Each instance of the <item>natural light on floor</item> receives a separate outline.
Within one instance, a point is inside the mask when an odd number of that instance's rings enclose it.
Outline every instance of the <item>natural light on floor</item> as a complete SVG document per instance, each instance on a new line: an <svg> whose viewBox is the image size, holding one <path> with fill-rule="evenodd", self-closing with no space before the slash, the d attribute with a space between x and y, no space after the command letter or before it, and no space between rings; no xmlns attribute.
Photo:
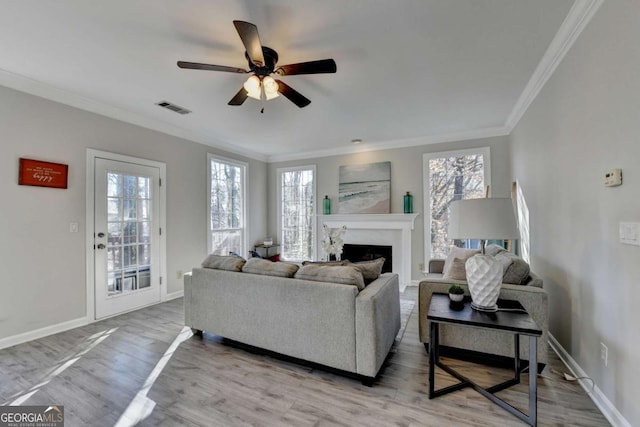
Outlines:
<svg viewBox="0 0 640 427"><path fill-rule="evenodd" d="M151 414L155 406L155 402L147 397L149 391L173 355L175 351L181 343L190 338L193 334L189 327L184 327L163 355L145 381L143 386L132 400L115 425L117 427L125 427L134 426L139 422L143 420Z"/></svg>
<svg viewBox="0 0 640 427"><path fill-rule="evenodd" d="M24 404L24 402L34 395L43 387L79 360L86 354L102 342L117 330L119 328L114 328L107 331L103 331L95 334L88 338L86 344L83 344L80 350L74 354L62 360L47 373L42 381L32 387L27 391L23 393L17 393L11 396L16 398L13 401L4 403L4 406L15 406Z"/></svg>

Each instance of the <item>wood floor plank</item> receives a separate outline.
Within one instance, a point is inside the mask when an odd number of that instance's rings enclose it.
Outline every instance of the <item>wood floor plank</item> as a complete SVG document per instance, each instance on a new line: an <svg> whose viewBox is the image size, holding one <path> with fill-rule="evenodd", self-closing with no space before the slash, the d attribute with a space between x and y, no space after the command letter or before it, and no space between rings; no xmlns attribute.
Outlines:
<svg viewBox="0 0 640 427"><path fill-rule="evenodd" d="M471 389L466 389L432 400L428 398L428 356L418 337L418 311L416 303L400 343L396 343L373 387L365 387L357 380L314 367L229 345L220 337L205 333L203 337L193 336L182 342L166 361L163 356L183 328L183 299L178 299L0 351L0 400L4 402L26 393L33 393L23 404L63 404L65 408L67 426L113 426L140 392L155 405L150 415L139 422L140 426L445 426L519 426L523 423ZM569 383L550 371L566 369L556 355L549 353L549 366L538 379L538 426L560 425L605 426L610 425L577 383ZM492 384L511 377L510 371L443 358L445 362L482 384ZM499 393L500 397L519 407L527 408L529 375L522 375L522 383ZM436 387L456 383L445 371L437 370ZM417 287L408 287L402 295L403 299L417 299ZM157 369L162 369L158 376L149 376Z"/></svg>

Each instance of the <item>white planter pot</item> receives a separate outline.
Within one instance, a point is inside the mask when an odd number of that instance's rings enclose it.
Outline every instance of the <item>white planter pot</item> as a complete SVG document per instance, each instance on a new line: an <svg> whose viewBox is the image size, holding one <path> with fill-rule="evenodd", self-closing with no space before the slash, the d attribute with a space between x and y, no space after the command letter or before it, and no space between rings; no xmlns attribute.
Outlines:
<svg viewBox="0 0 640 427"><path fill-rule="evenodd" d="M488 255L475 255L467 260L465 264L466 273L469 291L472 299L472 308L482 311L497 311L497 305L496 303L500 293L503 271L502 264L493 257Z"/></svg>
<svg viewBox="0 0 640 427"><path fill-rule="evenodd" d="M451 301L455 302L459 302L463 300L464 298L464 294L455 294L449 293L449 297Z"/></svg>

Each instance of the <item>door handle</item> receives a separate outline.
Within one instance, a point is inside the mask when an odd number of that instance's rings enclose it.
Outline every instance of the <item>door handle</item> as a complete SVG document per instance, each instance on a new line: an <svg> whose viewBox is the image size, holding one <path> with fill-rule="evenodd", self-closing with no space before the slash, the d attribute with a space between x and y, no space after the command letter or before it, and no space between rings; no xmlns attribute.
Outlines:
<svg viewBox="0 0 640 427"><path fill-rule="evenodd" d="M97 235L98 238L103 238L105 237L105 233L101 232L100 231Z"/></svg>
<svg viewBox="0 0 640 427"><path fill-rule="evenodd" d="M101 243L97 245L97 249L105 249L106 246L103 244Z"/></svg>

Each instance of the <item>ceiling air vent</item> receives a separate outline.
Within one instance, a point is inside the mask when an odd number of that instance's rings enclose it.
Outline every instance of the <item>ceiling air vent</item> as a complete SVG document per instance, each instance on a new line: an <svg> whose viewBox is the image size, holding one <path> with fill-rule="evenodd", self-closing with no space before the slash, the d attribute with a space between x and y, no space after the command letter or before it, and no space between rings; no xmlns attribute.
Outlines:
<svg viewBox="0 0 640 427"><path fill-rule="evenodd" d="M175 112L183 115L191 113L191 110L186 109L175 104L165 101L161 101L156 104L157 105Z"/></svg>

